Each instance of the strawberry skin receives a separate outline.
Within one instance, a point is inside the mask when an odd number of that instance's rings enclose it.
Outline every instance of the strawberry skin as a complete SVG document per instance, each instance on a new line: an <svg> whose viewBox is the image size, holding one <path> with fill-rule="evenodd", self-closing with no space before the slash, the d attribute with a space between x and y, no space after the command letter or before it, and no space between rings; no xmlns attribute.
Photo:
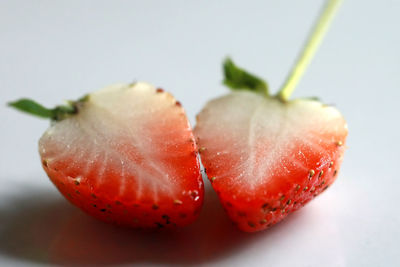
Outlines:
<svg viewBox="0 0 400 267"><path fill-rule="evenodd" d="M197 124L194 130L201 154L201 158L207 174L228 215L241 230L251 232L262 230L284 219L287 215L303 206L330 186L337 176L344 152L347 133L347 125L340 113L334 108L313 100L300 99L287 102L283 102L273 97L267 97L248 91L237 91L209 102L197 117Z"/></svg>
<svg viewBox="0 0 400 267"><path fill-rule="evenodd" d="M62 194L72 203L94 217L104 221L120 225L143 228L182 226L192 223L197 217L202 206L204 192L196 146L189 122L181 105L170 94L145 83L137 83L130 85L117 84L90 94L86 100L77 106L77 113L55 123L44 133L39 142L39 150L43 167L51 180Z"/></svg>

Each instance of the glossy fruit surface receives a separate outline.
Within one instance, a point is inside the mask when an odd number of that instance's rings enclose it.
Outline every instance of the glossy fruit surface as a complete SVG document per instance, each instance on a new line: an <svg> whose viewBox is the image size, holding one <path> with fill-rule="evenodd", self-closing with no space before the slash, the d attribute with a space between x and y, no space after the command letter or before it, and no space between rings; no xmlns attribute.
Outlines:
<svg viewBox="0 0 400 267"><path fill-rule="evenodd" d="M256 93L245 91L238 91L216 99L209 102L198 116L195 131L201 153L201 157L208 176L230 218L244 231L254 231L263 229L278 222L326 189L335 179L342 159L347 131L346 122L338 111L333 107L325 105L317 101L300 99L284 103L273 97L266 97Z"/></svg>
<svg viewBox="0 0 400 267"><path fill-rule="evenodd" d="M191 129L183 108L170 94L145 83L136 83L131 85L117 84L91 94L84 100L76 104L76 113L52 124L40 139L39 149L44 169L52 181L63 195L72 203L95 217L108 222L135 227L145 227L182 226L193 222L197 217L203 201L203 184L200 173L196 147Z"/></svg>

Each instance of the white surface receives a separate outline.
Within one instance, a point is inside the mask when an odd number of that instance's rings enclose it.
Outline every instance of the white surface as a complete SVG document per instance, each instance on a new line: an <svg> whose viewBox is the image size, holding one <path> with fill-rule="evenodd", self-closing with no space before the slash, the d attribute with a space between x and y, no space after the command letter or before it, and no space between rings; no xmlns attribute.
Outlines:
<svg viewBox="0 0 400 267"><path fill-rule="evenodd" d="M117 82L148 81L173 93L184 105L192 122L195 115L209 98L228 92L221 84L220 62L229 53L239 65L267 78L273 89L279 87L290 67L321 5L321 0L297 1L95 1L22 1L2 0L0 4L0 103L1 129L0 172L0 266L24 266L48 264L147 265L194 264L229 266L400 266L400 216L398 207L400 182L397 171L399 157L400 37L398 33L400 1L349 0L345 2L317 55L296 91L294 96L318 96L327 103L335 103L347 119L349 126L348 149L338 180L329 190L307 206L270 230L255 234L239 233L228 221L212 191L208 191L201 219L191 226L175 233L152 234L116 229L88 217L62 199L41 170L36 143L49 123L16 112L4 106L5 102L27 95L49 106L57 104L63 99L75 99L89 91Z"/></svg>

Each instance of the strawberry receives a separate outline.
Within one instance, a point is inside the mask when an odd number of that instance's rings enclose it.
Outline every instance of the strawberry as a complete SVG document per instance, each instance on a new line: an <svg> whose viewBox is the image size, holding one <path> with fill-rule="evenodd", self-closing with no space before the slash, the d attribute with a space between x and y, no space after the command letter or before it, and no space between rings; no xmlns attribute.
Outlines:
<svg viewBox="0 0 400 267"><path fill-rule="evenodd" d="M285 218L290 213L297 210L328 188L335 180L343 157L347 132L346 122L338 110L313 99L305 99L287 100L305 67L304 63L310 60L309 46L315 46L316 39L314 34L293 73L278 95L270 96L266 82L236 66L229 58L224 63L225 82L234 92L210 101L197 116L197 124L194 131L200 148L202 161L209 179L228 215L241 230L251 232L265 229ZM331 2L324 14L322 23L326 23L326 17L331 14L333 6ZM322 33L317 31L317 35Z"/></svg>
<svg viewBox="0 0 400 267"><path fill-rule="evenodd" d="M296 210L330 186L337 175L344 149L345 138L347 134L346 122L336 109L313 100L300 99L284 103L273 97L264 97L252 92L244 92L232 93L209 102L198 116L195 131L201 153L201 158L209 178L229 216L243 231L254 231L263 229L281 220L291 212Z"/></svg>
<svg viewBox="0 0 400 267"><path fill-rule="evenodd" d="M47 109L33 101L24 99L10 104L18 109L43 117L51 118L53 122L49 129L44 133L39 142L39 150L43 167L50 179L62 194L72 203L94 217L104 221L126 226L147 228L168 226L183 226L195 221L202 205L204 192L196 146L189 122L180 103L171 95L146 83L135 83L130 85L117 84L90 94L80 100L52 109Z"/></svg>

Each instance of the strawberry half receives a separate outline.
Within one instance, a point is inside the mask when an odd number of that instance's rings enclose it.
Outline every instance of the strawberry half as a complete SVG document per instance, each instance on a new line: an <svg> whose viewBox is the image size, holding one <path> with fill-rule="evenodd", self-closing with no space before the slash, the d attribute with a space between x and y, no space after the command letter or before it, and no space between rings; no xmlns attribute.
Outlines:
<svg viewBox="0 0 400 267"><path fill-rule="evenodd" d="M198 216L203 200L204 193L196 147L190 125L181 104L171 95L146 83L136 83L129 85L117 84L93 93L68 105L49 110L30 100L21 100L10 104L20 109L40 116L52 118L54 122L39 140L39 150L44 170L61 193L72 203L94 217L107 222L134 227L143 227L184 226L194 221Z"/></svg>
<svg viewBox="0 0 400 267"><path fill-rule="evenodd" d="M336 109L312 100L296 100L284 103L274 98L267 98L252 92L235 92L209 102L198 116L195 131L201 153L201 158L209 178L230 218L244 231L257 231L271 226L302 206L326 189L333 183L339 169L347 133L346 122Z"/></svg>
<svg viewBox="0 0 400 267"><path fill-rule="evenodd" d="M238 67L229 59L224 64L225 79L224 83L236 92L210 101L198 115L195 133L200 149L202 161L211 182L229 216L241 230L251 232L264 229L284 219L287 215L303 206L330 186L337 176L344 152L347 133L347 126L345 120L337 109L312 99L300 99L289 101L289 97L315 51L339 2L335 0L330 0L300 58L288 79L277 96L270 96L266 82Z"/></svg>

